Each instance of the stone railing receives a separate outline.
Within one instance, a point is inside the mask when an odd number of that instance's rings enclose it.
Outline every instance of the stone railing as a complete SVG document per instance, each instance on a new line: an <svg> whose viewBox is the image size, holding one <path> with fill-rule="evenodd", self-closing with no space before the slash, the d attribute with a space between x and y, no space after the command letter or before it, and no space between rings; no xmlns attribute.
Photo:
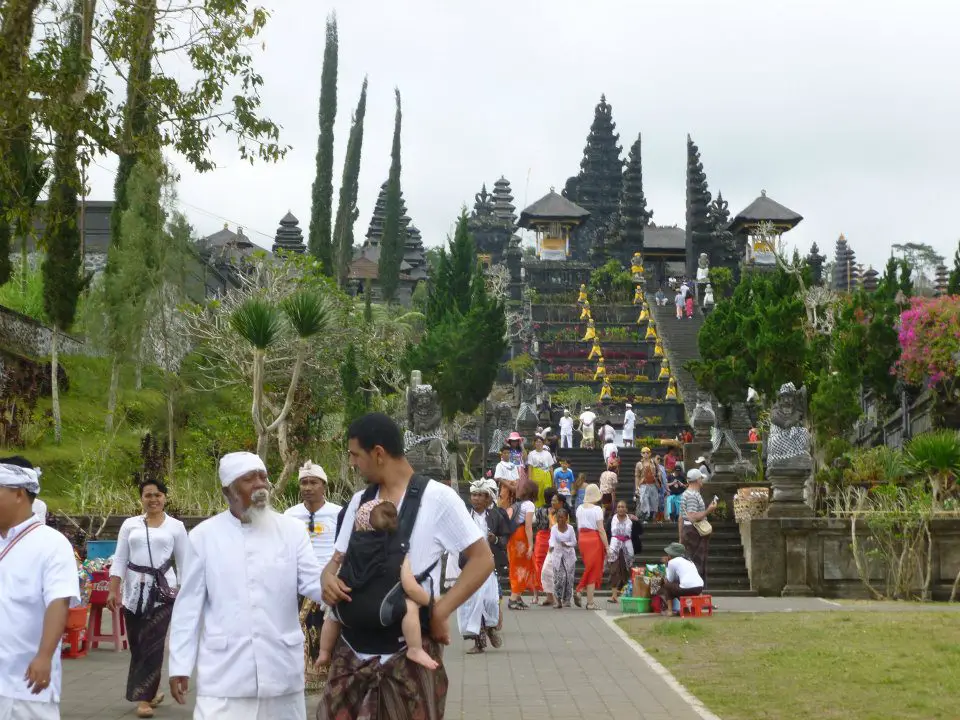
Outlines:
<svg viewBox="0 0 960 720"><path fill-rule="evenodd" d="M870 595L861 581L851 547L851 526L849 520L830 518L783 519L757 518L740 522L740 531L752 589L762 596L814 596L832 598L866 598ZM932 522L933 552L931 588L934 600L947 600L960 566L960 519L937 519ZM883 586L884 569L873 562L868 569L869 579ZM868 529L858 527L857 537L868 543Z"/></svg>

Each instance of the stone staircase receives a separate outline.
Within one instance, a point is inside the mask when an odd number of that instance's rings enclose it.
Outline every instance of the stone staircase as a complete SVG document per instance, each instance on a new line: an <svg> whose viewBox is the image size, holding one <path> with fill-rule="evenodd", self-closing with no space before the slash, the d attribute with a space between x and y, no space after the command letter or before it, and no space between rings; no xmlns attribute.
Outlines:
<svg viewBox="0 0 960 720"><path fill-rule="evenodd" d="M675 307L672 300L665 306L657 306L654 302L650 307L672 372L677 381L679 392L689 418L695 408L698 389L696 381L686 366L688 362L701 359L698 343L698 334L705 318L699 306L697 306L692 318L684 317L678 320L675 314ZM734 406L732 418L732 427L740 444L746 442L751 423L743 403L738 403ZM648 300L652 300L656 289L654 286L648 293ZM744 388L744 398L748 389ZM714 398L714 408L716 411L716 402Z"/></svg>

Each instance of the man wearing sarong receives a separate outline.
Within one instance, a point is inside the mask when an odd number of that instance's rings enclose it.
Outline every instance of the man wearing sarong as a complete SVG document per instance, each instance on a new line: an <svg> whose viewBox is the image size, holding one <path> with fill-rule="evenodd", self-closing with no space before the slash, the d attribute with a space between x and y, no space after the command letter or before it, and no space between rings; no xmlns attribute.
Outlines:
<svg viewBox="0 0 960 720"><path fill-rule="evenodd" d="M487 640L495 648L501 647L502 641L498 631L501 617L500 610L501 592L498 572L499 564L495 562L497 566L481 587L457 610L457 619L461 634L468 644L466 654L477 654L485 651ZM495 558L504 552L510 533L506 514L495 505L497 486L493 479L481 478L470 485L471 503L470 516L486 538Z"/></svg>
<svg viewBox="0 0 960 720"><path fill-rule="evenodd" d="M453 489L433 480L414 486L414 471L404 455L403 436L391 417L373 412L354 421L347 430L350 462L375 487L377 498L398 505L402 527L405 502L410 501L408 490L422 488L417 497L419 506L410 536L408 559L415 575L424 574L423 587L433 593L439 586L439 561L443 552L464 556L465 562L455 585L428 607L429 625L423 634L423 647L440 666L434 671L408 660L402 643L398 652L389 655L365 653L362 647L351 647L344 632L338 640L317 714L318 720L413 720L440 720L443 716L448 683L441 647L450 643L449 617L486 582L495 567L490 547L476 523L470 517L462 500ZM351 589L337 576L351 539L357 510L366 490L356 493L348 505L333 558L323 571L324 600L331 605L352 600ZM357 636L379 634L377 628L365 628ZM376 641L385 640L381 632Z"/></svg>
<svg viewBox="0 0 960 720"><path fill-rule="evenodd" d="M39 492L38 476L32 467L22 467L12 464L0 464L0 720L58 720L61 685L61 657L60 646L71 602L79 603L79 580L73 551L66 537L34 518L32 504Z"/></svg>
<svg viewBox="0 0 960 720"><path fill-rule="evenodd" d="M304 689L304 636L299 624L298 594L319 602L322 598L320 579L321 569L301 521L275 512L270 506L270 485L262 458L247 451L226 454L219 463L219 478L229 509L199 524L190 534L189 558L171 620L169 667L171 694L178 703L185 704L191 674L196 670L197 696L193 718L197 720L306 720Z"/></svg>
<svg viewBox="0 0 960 720"><path fill-rule="evenodd" d="M308 459L299 471L300 504L290 507L284 514L301 522L305 526L320 567L324 567L333 555L337 520L342 506L326 501L327 475L321 466ZM300 596L300 621L305 637L304 645L307 683L313 685L319 682L321 674L315 669L320 647L320 633L324 618L325 606L307 597Z"/></svg>

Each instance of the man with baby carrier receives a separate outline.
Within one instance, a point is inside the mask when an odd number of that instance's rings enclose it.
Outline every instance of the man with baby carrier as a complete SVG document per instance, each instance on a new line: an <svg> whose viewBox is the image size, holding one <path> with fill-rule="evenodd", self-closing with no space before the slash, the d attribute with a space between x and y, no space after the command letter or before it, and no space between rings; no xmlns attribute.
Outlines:
<svg viewBox="0 0 960 720"><path fill-rule="evenodd" d="M403 452L403 437L398 425L386 415L374 412L355 420L348 429L350 462L371 484L354 495L347 507L332 558L324 570L322 580L324 602L335 607L339 633L334 646L327 681L316 716L321 719L386 717L386 707L394 719L420 717L437 720L443 717L448 681L441 648L450 642L449 619L454 612L483 585L495 567L490 546L457 494L449 487L414 473ZM363 578L361 573L340 571L351 566L348 556L354 529L368 524L380 533L384 548L384 571L374 580ZM402 624L411 600L422 605L401 581L401 569L411 572L428 597L419 610L422 649L437 664L410 661ZM440 558L443 552L464 556L463 568L454 587L439 597ZM358 523L358 509L377 499L396 507L396 522ZM362 586L354 589L344 580L348 577L361 580Z"/></svg>

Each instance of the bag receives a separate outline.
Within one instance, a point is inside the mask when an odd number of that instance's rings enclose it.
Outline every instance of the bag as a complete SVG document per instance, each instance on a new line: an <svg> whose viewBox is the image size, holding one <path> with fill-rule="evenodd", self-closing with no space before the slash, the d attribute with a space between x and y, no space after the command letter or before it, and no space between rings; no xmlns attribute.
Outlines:
<svg viewBox="0 0 960 720"><path fill-rule="evenodd" d="M382 564L360 591L354 589L350 602L339 603L333 607L333 613L342 626L342 638L357 653L376 655L392 655L405 649L401 624L406 611L406 595L400 582L400 569L410 549L410 538L417 519L423 492L431 479L415 474L410 481L400 509L398 530L385 539ZM435 593L431 575L439 560L415 577L419 583L430 580L430 603L420 609L420 623L425 633L429 627L431 610ZM375 498L378 486L370 484L360 497L360 505Z"/></svg>
<svg viewBox="0 0 960 720"><path fill-rule="evenodd" d="M713 531L712 526L708 520L704 519L703 520L691 523L700 536L709 536Z"/></svg>
<svg viewBox="0 0 960 720"><path fill-rule="evenodd" d="M521 513L520 509L522 504L520 501L515 501L511 506L511 511L508 528L509 526L510 536L519 528L525 524L525 515Z"/></svg>
<svg viewBox="0 0 960 720"><path fill-rule="evenodd" d="M164 569L157 569L154 574L154 583L152 589L153 598L157 604L173 604L178 596L179 588L171 588L165 578L165 572L172 562L172 557L160 567ZM149 561L152 569L154 566L149 535L149 526L145 517L144 520ZM159 578L163 578L162 582Z"/></svg>

